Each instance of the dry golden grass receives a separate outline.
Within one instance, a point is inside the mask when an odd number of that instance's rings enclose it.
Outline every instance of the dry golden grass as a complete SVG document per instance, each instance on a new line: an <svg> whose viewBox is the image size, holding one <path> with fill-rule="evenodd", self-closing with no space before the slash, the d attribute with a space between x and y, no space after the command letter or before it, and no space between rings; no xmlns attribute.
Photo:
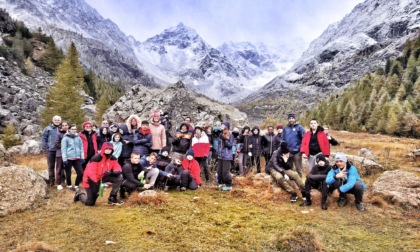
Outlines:
<svg viewBox="0 0 420 252"><path fill-rule="evenodd" d="M73 192L65 190L59 191L51 189L49 198L29 210L0 218L0 251L34 251L40 246L39 251L417 251L420 247L420 215L418 211L406 211L372 195L369 187L364 198L368 210L362 213L357 211L351 198L350 205L339 209L333 196L328 199L329 207L327 211L320 210L320 194L315 192L313 199L314 207L299 207L300 200L295 204L289 203L287 194L283 192L275 192L267 182L255 181L250 173L246 178L235 178L233 191L227 192L220 191L214 186L204 186L201 190L181 192L173 190L167 193L159 192L157 198L140 200L133 194L123 206L107 206L106 201L110 189L106 189L104 198L99 199L95 207L87 207L79 203L73 203ZM378 157L381 164L387 159L389 169L401 169L418 173L419 163L405 157L411 150L412 146L419 145L419 140L386 137L374 135L339 132L332 132L333 136L343 143L337 148L333 147L333 151L342 151L355 155L360 147L371 148ZM18 159L22 164L35 166L40 170L46 168L45 157L27 158ZM370 186L379 175L363 178ZM388 145L390 149L385 159L383 152ZM112 241L116 243L107 245L105 241Z"/></svg>

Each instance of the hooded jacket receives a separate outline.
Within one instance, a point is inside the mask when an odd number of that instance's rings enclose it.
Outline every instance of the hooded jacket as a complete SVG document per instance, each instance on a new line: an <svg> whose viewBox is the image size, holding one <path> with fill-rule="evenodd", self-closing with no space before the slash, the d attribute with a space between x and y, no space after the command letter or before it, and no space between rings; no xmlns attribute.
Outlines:
<svg viewBox="0 0 420 252"><path fill-rule="evenodd" d="M196 180L197 185L201 185L200 174L200 168L199 164L195 159L189 160L186 158L185 157L181 164L184 170L185 170L189 171L191 176Z"/></svg>
<svg viewBox="0 0 420 252"><path fill-rule="evenodd" d="M327 160L324 166L320 166L317 164L313 167L307 176L307 179L310 179L314 181L325 181L327 176L327 175L331 169L331 166Z"/></svg>
<svg viewBox="0 0 420 252"><path fill-rule="evenodd" d="M85 159L84 155L83 144L81 138L76 134L69 133L65 134L61 142L61 148L62 160L64 161L78 159Z"/></svg>
<svg viewBox="0 0 420 252"><path fill-rule="evenodd" d="M87 165L83 177L83 188L89 188L89 184L88 179L91 179L94 183L99 183L105 175L113 176L117 176L121 175L122 171L117 159L112 154L114 150L113 146L110 142L105 142L102 146L100 153L93 156L90 161ZM112 151L110 155L105 155L105 149L111 149Z"/></svg>
<svg viewBox="0 0 420 252"><path fill-rule="evenodd" d="M177 152L183 154L184 154L190 149L192 140L192 135L188 130L188 124L186 123L182 123L179 128L179 129L176 133L174 139L172 143L173 147L173 152ZM184 124L187 128L187 130L186 132L182 132L181 129Z"/></svg>
<svg viewBox="0 0 420 252"><path fill-rule="evenodd" d="M52 124L46 127L45 128L42 135L42 141L41 139L42 145L42 149L45 151L57 151L58 147L55 146L55 141L59 130L57 126L52 123L50 123Z"/></svg>
<svg viewBox="0 0 420 252"><path fill-rule="evenodd" d="M233 160L233 152L232 150L234 138L232 134L230 132L229 137L229 139L225 139L223 136L223 134L220 134L220 137L216 138L215 139L216 144L214 145L217 146L217 151L218 159L227 160Z"/></svg>
<svg viewBox="0 0 420 252"><path fill-rule="evenodd" d="M62 157L61 144L61 142L64 136L67 132L68 131L63 131L59 130L54 144L55 147L53 148L57 149L56 153L56 157Z"/></svg>
<svg viewBox="0 0 420 252"><path fill-rule="evenodd" d="M149 128L151 132L152 138L152 145L150 149L155 150L160 150L167 145L166 140L166 133L165 128L160 122L156 124L155 125L152 121L149 125Z"/></svg>
<svg viewBox="0 0 420 252"><path fill-rule="evenodd" d="M97 138L97 148L100 149L101 149L103 143L111 141L111 136L109 132L109 128L107 127L100 127ZM106 129L107 133L105 134L103 134L103 130Z"/></svg>
<svg viewBox="0 0 420 252"><path fill-rule="evenodd" d="M251 131L252 135L249 137L250 143L248 144L252 144L252 147L250 151L252 152L252 156L255 157L260 157L262 153L263 149L262 142L262 138L260 135L260 130L258 126L254 126ZM254 130L258 130L258 133L256 134L255 135Z"/></svg>
<svg viewBox="0 0 420 252"><path fill-rule="evenodd" d="M132 152L133 152L133 143L134 135L130 133L129 133L127 125L121 123L120 128L122 131L123 132L121 136L122 148L121 152L120 157L127 158L129 158L130 157Z"/></svg>
<svg viewBox="0 0 420 252"><path fill-rule="evenodd" d="M318 126L315 133L312 133L312 129L307 132L306 132L303 138L302 143L300 150L300 152L302 152L306 154L306 156L318 154L320 150L324 156L328 157L330 154L330 146L329 141L325 133L324 134L324 129L320 126Z"/></svg>
<svg viewBox="0 0 420 252"><path fill-rule="evenodd" d="M170 164L172 159L171 160L170 153L170 147L166 146L162 148L161 153L165 152L166 151L168 152L168 156L166 157L161 154L160 153L156 162L157 166L160 170L165 171L166 167Z"/></svg>
<svg viewBox="0 0 420 252"><path fill-rule="evenodd" d="M335 164L332 168L328 173L326 178L326 182L328 185L333 183L338 180L342 182L341 186L339 187L339 191L343 193L345 193L352 189L357 181L361 182L365 190L366 190L366 186L364 182L361 179L358 173L357 169L354 165L347 161L346 163L347 175L347 180L336 179L336 175L340 172L340 170Z"/></svg>
<svg viewBox="0 0 420 252"><path fill-rule="evenodd" d="M251 134L251 130L249 126L245 126L242 130L240 136L239 135L238 145L240 149L240 153L245 153L246 155L249 151L249 147L248 147L250 143L250 139L249 138L252 133ZM248 129L248 134L246 135L244 135L246 129Z"/></svg>
<svg viewBox="0 0 420 252"><path fill-rule="evenodd" d="M293 166L293 159L290 155L286 162L282 157L281 148L280 148L276 151L276 155L273 154L271 159L273 160L271 164L273 169L282 174L283 176L285 170L292 170Z"/></svg>
<svg viewBox="0 0 420 252"><path fill-rule="evenodd" d="M277 136L273 133L270 134L268 131L263 137L262 135L262 146L263 144L264 153L266 153L270 155L276 150L275 145L275 136Z"/></svg>
<svg viewBox="0 0 420 252"><path fill-rule="evenodd" d="M120 134L118 133L114 133L111 138L111 143L113 144L114 148L113 156L114 155L117 159L121 155L122 149L122 145L123 145L121 141L121 139L122 139ZM117 142L115 141L115 137L116 135L120 135L120 141Z"/></svg>
<svg viewBox="0 0 420 252"><path fill-rule="evenodd" d="M87 131L82 130L79 134L80 139L81 138L83 144L84 156L86 160L87 158L88 156L89 158L88 151L88 147L89 145L87 135L86 137ZM89 134L91 138L93 146L93 152L94 156L98 151L97 142L97 135L95 131L91 131L91 133Z"/></svg>
<svg viewBox="0 0 420 252"><path fill-rule="evenodd" d="M143 130L142 128L139 128L139 130L135 132L133 142L134 146L133 148L133 152L140 153L141 155L142 156L147 155L149 154L149 150L152 145L152 137L150 129L148 129L144 131Z"/></svg>
<svg viewBox="0 0 420 252"><path fill-rule="evenodd" d="M126 125L128 130L128 132L133 134L135 130L141 126L141 122L140 118L136 115L132 114L133 115L130 115L126 121ZM137 128L135 128L133 129L131 125L131 120L134 119L137 121Z"/></svg>

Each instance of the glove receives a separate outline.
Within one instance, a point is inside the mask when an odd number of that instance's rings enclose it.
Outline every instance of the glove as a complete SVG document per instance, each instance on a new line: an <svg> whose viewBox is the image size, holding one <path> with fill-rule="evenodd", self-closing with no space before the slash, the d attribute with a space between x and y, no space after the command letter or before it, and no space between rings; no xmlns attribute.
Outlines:
<svg viewBox="0 0 420 252"><path fill-rule="evenodd" d="M138 174L138 179L140 179L144 178L144 171L143 171L141 172L140 172L139 176Z"/></svg>
<svg viewBox="0 0 420 252"><path fill-rule="evenodd" d="M174 175L169 173L167 176L168 178L172 178Z"/></svg>
<svg viewBox="0 0 420 252"><path fill-rule="evenodd" d="M111 174L112 173L108 171L104 173L103 177L109 177Z"/></svg>
<svg viewBox="0 0 420 252"><path fill-rule="evenodd" d="M286 174L285 173L284 178L287 182L289 179L290 179L288 175Z"/></svg>
<svg viewBox="0 0 420 252"><path fill-rule="evenodd" d="M80 159L80 163L83 164L85 163L85 159Z"/></svg>
<svg viewBox="0 0 420 252"><path fill-rule="evenodd" d="M67 161L63 161L63 166L66 167L68 166L68 161L66 160Z"/></svg>

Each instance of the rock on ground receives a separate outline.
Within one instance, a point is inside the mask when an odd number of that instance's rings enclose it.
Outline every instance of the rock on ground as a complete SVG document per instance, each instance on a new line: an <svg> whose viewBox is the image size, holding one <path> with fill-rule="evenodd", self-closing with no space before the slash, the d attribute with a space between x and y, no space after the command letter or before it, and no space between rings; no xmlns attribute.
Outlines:
<svg viewBox="0 0 420 252"><path fill-rule="evenodd" d="M9 166L0 166L0 210L0 216L2 216L21 210L25 209L33 205L37 201L43 199L47 194L47 185L43 178L38 175L32 168L24 166L13 165Z"/></svg>
<svg viewBox="0 0 420 252"><path fill-rule="evenodd" d="M378 195L382 197L386 200L395 204L402 206L403 208L410 209L410 208L419 209L420 203L420 178L415 175L415 174L399 170L393 171L387 171L382 174L372 185L373 189L373 194Z"/></svg>
<svg viewBox="0 0 420 252"><path fill-rule="evenodd" d="M359 174L362 176L367 176L377 174L383 172L384 170L383 166L377 163L373 160L366 157L357 156L353 155L345 155L347 156L347 160L352 162L358 170ZM334 164L335 157L336 153L331 153L330 158L331 165L332 164Z"/></svg>
<svg viewBox="0 0 420 252"><path fill-rule="evenodd" d="M139 193L138 196L139 198L144 197L155 197L157 196L157 192L154 190L146 190L144 191Z"/></svg>

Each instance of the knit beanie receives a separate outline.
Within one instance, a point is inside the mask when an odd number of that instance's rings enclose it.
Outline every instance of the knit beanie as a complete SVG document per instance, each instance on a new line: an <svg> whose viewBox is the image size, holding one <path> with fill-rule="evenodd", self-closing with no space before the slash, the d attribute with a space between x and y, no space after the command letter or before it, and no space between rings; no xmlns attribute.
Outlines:
<svg viewBox="0 0 420 252"><path fill-rule="evenodd" d="M92 126L92 123L89 121L87 121L83 123L82 126L83 130L86 126Z"/></svg>
<svg viewBox="0 0 420 252"><path fill-rule="evenodd" d="M225 125L229 130L230 128L230 122L226 121L221 124Z"/></svg>
<svg viewBox="0 0 420 252"><path fill-rule="evenodd" d="M347 158L345 154L341 152L338 152L337 154L336 152L335 161L340 161L347 162Z"/></svg>
<svg viewBox="0 0 420 252"><path fill-rule="evenodd" d="M189 155L194 157L194 151L191 149L190 149L186 152L186 156L190 156Z"/></svg>
<svg viewBox="0 0 420 252"><path fill-rule="evenodd" d="M277 130L282 129L284 128L282 124L278 124L276 128Z"/></svg>
<svg viewBox="0 0 420 252"><path fill-rule="evenodd" d="M288 143L286 142L282 142L280 146L281 152L283 154L289 153L290 152Z"/></svg>
<svg viewBox="0 0 420 252"><path fill-rule="evenodd" d="M316 163L318 163L320 161L324 161L326 164L326 157L322 154L318 154L316 157Z"/></svg>
<svg viewBox="0 0 420 252"><path fill-rule="evenodd" d="M288 116L288 118L296 118L296 115L293 113L289 113Z"/></svg>

